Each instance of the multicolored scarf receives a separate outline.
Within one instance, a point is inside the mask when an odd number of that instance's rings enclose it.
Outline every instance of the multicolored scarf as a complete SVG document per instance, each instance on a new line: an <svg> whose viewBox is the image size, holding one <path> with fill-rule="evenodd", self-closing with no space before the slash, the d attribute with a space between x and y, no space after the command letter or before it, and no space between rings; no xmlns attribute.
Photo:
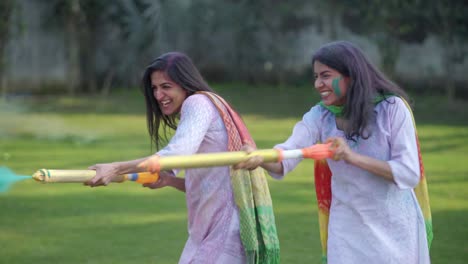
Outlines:
<svg viewBox="0 0 468 264"><path fill-rule="evenodd" d="M332 195L331 184L331 180L332 174L325 159L315 161L314 172L316 193L318 204L319 225L320 231L320 237L322 248L322 262L323 264L327 263L327 248L328 230L329 212L331 204ZM403 98L402 99L410 112L416 133L416 138L420 168L420 182L414 189L416 196L424 217L428 243L429 249L433 240L432 221L427 185L421 153L420 146L413 114L409 105ZM343 108L335 106L334 107L326 106L321 102L320 104L337 116L341 116ZM378 97L374 100L376 104L389 97L386 95Z"/></svg>
<svg viewBox="0 0 468 264"><path fill-rule="evenodd" d="M238 208L240 220L240 232L242 243L246 253L247 263L257 263L274 264L280 262L280 249L275 222L271 198L267 181L262 168L258 168L252 171L244 170L235 170L231 168L231 182L234 194L235 201ZM224 99L214 93L204 92L197 92L207 96L214 104L218 110L225 124L228 134L228 151L239 151L244 144L248 144L255 147L255 144L240 116L234 111Z"/></svg>

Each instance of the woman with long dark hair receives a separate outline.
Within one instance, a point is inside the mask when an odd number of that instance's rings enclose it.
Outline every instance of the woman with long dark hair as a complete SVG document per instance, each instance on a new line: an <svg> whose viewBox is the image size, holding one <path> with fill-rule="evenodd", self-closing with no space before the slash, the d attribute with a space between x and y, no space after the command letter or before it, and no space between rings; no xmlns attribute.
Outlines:
<svg viewBox="0 0 468 264"><path fill-rule="evenodd" d="M189 236L178 263L220 263L233 264L256 263L279 263L279 244L268 186L262 171L233 170L227 166L208 168L186 169L184 178L176 177L178 170L161 172L158 182L143 184L147 188L156 189L169 186L185 192L188 212L188 230ZM215 93L204 80L188 56L179 52L170 52L159 57L146 68L143 78L143 91L146 102L148 131L154 144L159 150L155 155L135 160L93 165L89 168L96 170L96 176L86 184L93 186L106 185L117 175L142 171L140 164L148 164L162 156L189 155L197 153L239 151L243 143L254 144L244 124L238 115L225 100ZM169 129L176 132L167 143ZM256 204L258 200L265 203ZM244 186L252 186L251 190Z"/></svg>
<svg viewBox="0 0 468 264"><path fill-rule="evenodd" d="M416 132L406 93L371 64L362 51L350 42L340 41L327 44L318 49L312 57L315 79L315 88L321 97L321 102L312 107L295 126L291 136L284 143L274 146L280 149L300 149L321 142L330 142L334 157L325 161L315 161L315 182L319 207L322 245L324 250L323 261L331 263L399 263L416 264L429 263L429 247L432 237L430 214L426 192L421 196L427 198L418 203L419 188L425 189L422 164ZM252 169L260 165L274 177L279 179L296 167L301 160L284 160L278 163L263 163L262 157L254 157L235 166L239 168ZM252 149L245 145L247 152Z"/></svg>

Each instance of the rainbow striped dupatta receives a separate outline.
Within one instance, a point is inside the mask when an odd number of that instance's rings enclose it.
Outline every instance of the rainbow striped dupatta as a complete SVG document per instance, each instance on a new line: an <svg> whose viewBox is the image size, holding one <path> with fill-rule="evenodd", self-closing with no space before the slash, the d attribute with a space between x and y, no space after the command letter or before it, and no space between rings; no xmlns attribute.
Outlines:
<svg viewBox="0 0 468 264"><path fill-rule="evenodd" d="M327 164L326 160L316 160L314 166L314 173L316 192L318 207L320 237L322 248L322 262L323 264L327 263L327 248L328 230L329 212L331 204L332 195L331 184L331 180L332 174ZM413 123L416 133L416 138L420 167L420 182L414 189L416 196L424 217L428 243L429 249L433 240L432 221L427 184L424 169L418 136L416 130L416 126L413 114L409 105L403 98L401 98L411 113Z"/></svg>
<svg viewBox="0 0 468 264"><path fill-rule="evenodd" d="M233 189L235 201L239 212L240 224L240 235L246 254L247 263L254 263L275 264L280 262L280 250L271 198L267 182L262 167L251 171L247 170L233 170L231 166L231 184ZM211 100L218 110L224 122L228 135L228 151L239 151L244 143L255 147L255 144L240 116L234 111L224 99L214 93L206 92L197 92L205 95Z"/></svg>

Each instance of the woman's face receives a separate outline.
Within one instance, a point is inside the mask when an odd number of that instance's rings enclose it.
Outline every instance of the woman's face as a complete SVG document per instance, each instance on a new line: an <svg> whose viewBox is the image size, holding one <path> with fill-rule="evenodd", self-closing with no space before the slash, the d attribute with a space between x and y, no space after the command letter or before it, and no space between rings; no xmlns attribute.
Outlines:
<svg viewBox="0 0 468 264"><path fill-rule="evenodd" d="M322 100L325 105L343 105L345 102L347 89L349 84L349 77L344 76L334 69L318 61L315 61L313 67L314 65L315 88L320 94Z"/></svg>
<svg viewBox="0 0 468 264"><path fill-rule="evenodd" d="M170 79L165 72L160 71L156 71L151 74L151 83L153 91L153 95L158 103L161 110L164 115L171 115L179 113L182 106L182 104L187 97L189 93L181 87Z"/></svg>

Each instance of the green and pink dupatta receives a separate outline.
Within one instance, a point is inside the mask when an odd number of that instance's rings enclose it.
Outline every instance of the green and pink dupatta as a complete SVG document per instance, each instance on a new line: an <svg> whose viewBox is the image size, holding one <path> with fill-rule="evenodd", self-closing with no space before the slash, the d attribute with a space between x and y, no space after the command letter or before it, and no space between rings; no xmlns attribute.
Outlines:
<svg viewBox="0 0 468 264"><path fill-rule="evenodd" d="M246 254L247 263L276 264L280 262L280 249L273 210L271 197L269 191L268 184L263 169L260 167L252 171L246 170L233 170L231 167L231 184L233 189L235 201L239 212L241 240L245 250ZM239 151L244 144L248 144L255 147L255 143L249 133L244 123L239 116L229 105L224 99L214 93L204 92L197 92L205 95L211 100L218 110L223 120L227 130L228 136L228 151Z"/></svg>

